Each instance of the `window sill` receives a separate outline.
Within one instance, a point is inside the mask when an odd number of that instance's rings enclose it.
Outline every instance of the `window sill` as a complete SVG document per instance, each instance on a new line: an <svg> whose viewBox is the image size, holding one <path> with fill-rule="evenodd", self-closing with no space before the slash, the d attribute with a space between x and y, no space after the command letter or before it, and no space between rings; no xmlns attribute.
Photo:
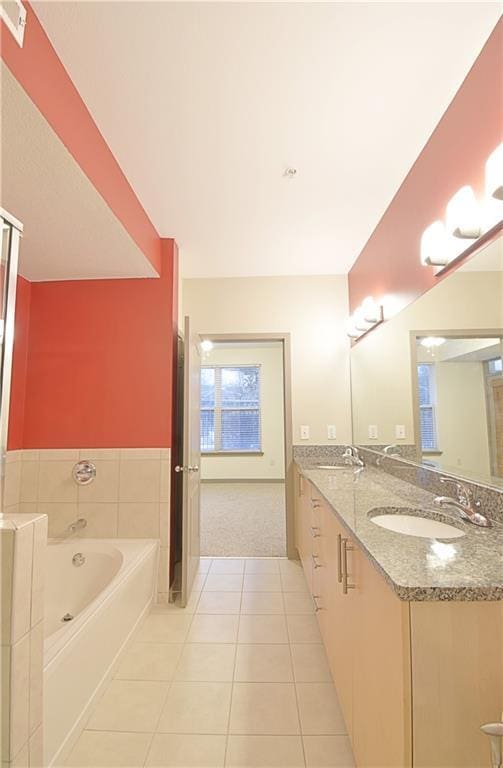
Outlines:
<svg viewBox="0 0 503 768"><path fill-rule="evenodd" d="M263 456L265 452L259 451L212 451L210 452L201 452L201 456L206 457L210 457L215 456L219 457L228 456L236 457L237 456Z"/></svg>

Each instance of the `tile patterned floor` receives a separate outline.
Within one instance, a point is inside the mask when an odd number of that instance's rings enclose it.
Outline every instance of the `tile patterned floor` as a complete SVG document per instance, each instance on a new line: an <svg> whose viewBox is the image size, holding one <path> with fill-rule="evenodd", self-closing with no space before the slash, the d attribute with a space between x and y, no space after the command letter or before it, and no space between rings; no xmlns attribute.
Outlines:
<svg viewBox="0 0 503 768"><path fill-rule="evenodd" d="M66 764L75 768L225 768L350 768L354 765L350 745L300 564L282 559L203 559L188 608L155 605L132 640L111 683L95 708Z"/></svg>

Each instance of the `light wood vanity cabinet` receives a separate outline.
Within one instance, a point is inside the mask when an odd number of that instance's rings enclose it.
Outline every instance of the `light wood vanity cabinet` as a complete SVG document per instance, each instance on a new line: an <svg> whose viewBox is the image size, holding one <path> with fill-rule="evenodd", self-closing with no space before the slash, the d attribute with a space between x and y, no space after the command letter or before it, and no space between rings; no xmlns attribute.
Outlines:
<svg viewBox="0 0 503 768"><path fill-rule="evenodd" d="M480 724L498 719L503 709L503 604L499 602L408 602L400 600L313 485L297 472L298 489L296 515L297 545L315 605L320 628L358 768L486 768L490 765L488 740L479 730Z"/></svg>

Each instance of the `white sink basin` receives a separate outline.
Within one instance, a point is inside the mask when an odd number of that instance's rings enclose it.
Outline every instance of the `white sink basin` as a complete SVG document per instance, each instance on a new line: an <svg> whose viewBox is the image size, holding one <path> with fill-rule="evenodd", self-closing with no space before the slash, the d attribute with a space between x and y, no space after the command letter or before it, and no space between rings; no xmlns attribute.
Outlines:
<svg viewBox="0 0 503 768"><path fill-rule="evenodd" d="M443 539L463 537L465 532L449 524L436 520L409 514L378 514L370 518L373 523L388 530L406 535L427 538L439 538Z"/></svg>

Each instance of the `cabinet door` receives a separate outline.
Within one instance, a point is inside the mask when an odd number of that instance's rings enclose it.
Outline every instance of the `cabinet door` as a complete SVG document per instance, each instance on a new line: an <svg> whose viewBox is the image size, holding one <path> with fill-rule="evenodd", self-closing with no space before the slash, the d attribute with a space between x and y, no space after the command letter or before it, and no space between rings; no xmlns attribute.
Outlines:
<svg viewBox="0 0 503 768"><path fill-rule="evenodd" d="M352 597L354 609L353 728L352 732L353 750L358 768L374 768L379 765L388 768L406 768L411 765L411 702L409 604L399 600L363 552L356 549L351 555L353 584Z"/></svg>

